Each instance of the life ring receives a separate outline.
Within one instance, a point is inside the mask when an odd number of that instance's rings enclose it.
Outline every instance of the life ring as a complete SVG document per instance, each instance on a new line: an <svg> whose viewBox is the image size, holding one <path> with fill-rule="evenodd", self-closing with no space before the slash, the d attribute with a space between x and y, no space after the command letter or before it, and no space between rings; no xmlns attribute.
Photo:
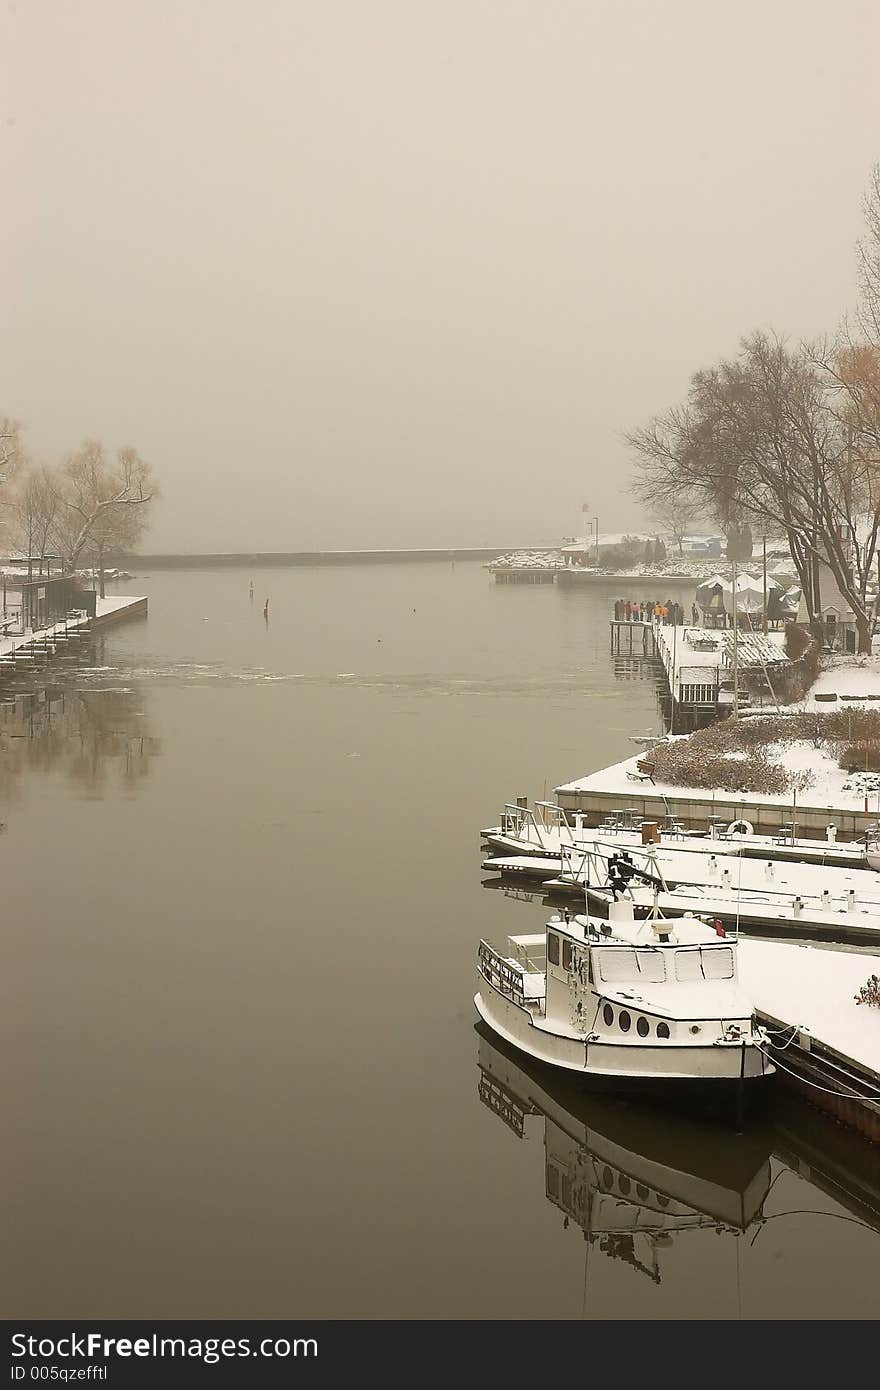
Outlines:
<svg viewBox="0 0 880 1390"><path fill-rule="evenodd" d="M751 836L755 833L752 824L747 820L743 819L739 819L732 822L727 828L727 835L734 835Z"/></svg>

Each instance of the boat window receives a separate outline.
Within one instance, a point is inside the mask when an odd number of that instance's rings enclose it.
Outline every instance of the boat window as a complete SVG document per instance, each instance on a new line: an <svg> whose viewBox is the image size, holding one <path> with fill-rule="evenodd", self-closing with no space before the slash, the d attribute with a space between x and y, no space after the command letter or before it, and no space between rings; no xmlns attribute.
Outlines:
<svg viewBox="0 0 880 1390"><path fill-rule="evenodd" d="M567 939L563 939L562 944L562 965L564 970L571 971L572 967L572 960L573 946L571 941Z"/></svg>
<svg viewBox="0 0 880 1390"><path fill-rule="evenodd" d="M641 981L648 983L663 983L666 977L664 956L662 950L642 950L637 955L637 959Z"/></svg>
<svg viewBox="0 0 880 1390"><path fill-rule="evenodd" d="M607 983L632 983L636 982L659 983L665 981L665 968L662 950L646 950L638 951L616 948L592 952L598 956L600 978Z"/></svg>
<svg viewBox="0 0 880 1390"><path fill-rule="evenodd" d="M699 948L691 950L681 950L676 952L675 963L675 970L676 980L680 982L688 982L705 979L701 962L701 954Z"/></svg>
<svg viewBox="0 0 880 1390"><path fill-rule="evenodd" d="M711 980L731 979L734 975L734 961L732 947L715 947L681 950L676 952L675 967L676 978L680 983L706 979Z"/></svg>
<svg viewBox="0 0 880 1390"><path fill-rule="evenodd" d="M618 1018L618 1023L621 1031L628 1032L631 1025L631 1019L630 1014L626 1011L621 1011Z"/></svg>
<svg viewBox="0 0 880 1390"><path fill-rule="evenodd" d="M637 1021L637 1031L641 1037L646 1037L651 1029L647 1019L643 1017L639 1017Z"/></svg>
<svg viewBox="0 0 880 1390"><path fill-rule="evenodd" d="M626 949L614 949L598 952L600 976L604 982L633 982L639 979L638 965L635 951Z"/></svg>
<svg viewBox="0 0 880 1390"><path fill-rule="evenodd" d="M559 938L554 932L548 932L547 941L547 954L549 962L554 965L558 965L560 957L559 950Z"/></svg>
<svg viewBox="0 0 880 1390"><path fill-rule="evenodd" d="M660 1021L657 1026L657 1035L659 1038L668 1039L670 1036L670 1030L667 1023Z"/></svg>
<svg viewBox="0 0 880 1390"><path fill-rule="evenodd" d="M733 952L730 947L713 947L702 952L704 973L706 979L731 979L734 975L734 963Z"/></svg>
<svg viewBox="0 0 880 1390"><path fill-rule="evenodd" d="M609 1004L605 1004L603 1011L603 1017L605 1024L609 1027L613 1025L614 1019L614 1013L613 1009Z"/></svg>

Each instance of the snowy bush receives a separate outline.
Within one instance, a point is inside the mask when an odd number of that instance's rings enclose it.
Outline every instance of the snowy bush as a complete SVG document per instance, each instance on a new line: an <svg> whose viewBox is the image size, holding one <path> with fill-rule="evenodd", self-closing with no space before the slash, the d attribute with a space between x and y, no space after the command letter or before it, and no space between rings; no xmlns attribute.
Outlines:
<svg viewBox="0 0 880 1390"><path fill-rule="evenodd" d="M868 772L856 773L843 783L842 790L866 794L880 792L880 774Z"/></svg>
<svg viewBox="0 0 880 1390"><path fill-rule="evenodd" d="M850 774L858 771L880 773L880 742L861 741L856 743L847 744L839 753L838 765Z"/></svg>
<svg viewBox="0 0 880 1390"><path fill-rule="evenodd" d="M862 793L880 791L880 711L859 710L767 716L718 722L689 736L654 748L649 755L654 778L672 785L715 788L731 791L777 794L805 791L815 782L811 771L786 767L785 749L788 744L805 743L836 758L841 766L847 766L843 759L855 749L859 749L853 763L864 770L866 758L869 771L855 772L843 789Z"/></svg>
<svg viewBox="0 0 880 1390"><path fill-rule="evenodd" d="M875 974L870 976L866 984L862 986L854 997L854 1001L858 1004L864 1004L880 1008L880 976Z"/></svg>

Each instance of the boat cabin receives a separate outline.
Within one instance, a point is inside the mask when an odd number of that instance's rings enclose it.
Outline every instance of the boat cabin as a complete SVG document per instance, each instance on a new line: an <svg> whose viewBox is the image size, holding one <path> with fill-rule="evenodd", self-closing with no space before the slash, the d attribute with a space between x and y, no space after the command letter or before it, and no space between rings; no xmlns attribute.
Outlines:
<svg viewBox="0 0 880 1390"><path fill-rule="evenodd" d="M548 1029L597 1041L693 1044L736 1041L750 1027L751 1009L737 989L735 940L689 914L673 919L655 917L635 922L630 901L612 903L609 921L586 916L553 916L541 934L508 937L506 958L481 943L480 969L488 981Z"/></svg>

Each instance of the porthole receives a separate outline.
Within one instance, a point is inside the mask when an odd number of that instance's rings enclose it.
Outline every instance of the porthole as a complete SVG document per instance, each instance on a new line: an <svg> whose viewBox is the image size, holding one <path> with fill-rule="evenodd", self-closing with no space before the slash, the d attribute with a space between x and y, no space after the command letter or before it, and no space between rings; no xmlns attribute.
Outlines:
<svg viewBox="0 0 880 1390"><path fill-rule="evenodd" d="M657 1035L659 1038L668 1039L670 1036L670 1030L667 1023L660 1021L657 1026Z"/></svg>
<svg viewBox="0 0 880 1390"><path fill-rule="evenodd" d="M649 1188L643 1184L637 1182L636 1189L636 1193L643 1201L647 1201L650 1195Z"/></svg>
<svg viewBox="0 0 880 1390"><path fill-rule="evenodd" d="M612 1008L609 1004L605 1004L603 1011L603 1017L606 1027L612 1027L614 1020L614 1012Z"/></svg>
<svg viewBox="0 0 880 1390"><path fill-rule="evenodd" d="M614 1179L612 1171L609 1166L604 1166L602 1177L605 1189L610 1191L613 1187L614 1183Z"/></svg>
<svg viewBox="0 0 880 1390"><path fill-rule="evenodd" d="M647 1037L650 1030L650 1026L647 1019L643 1017L639 1017L637 1021L637 1032L642 1037Z"/></svg>
<svg viewBox="0 0 880 1390"><path fill-rule="evenodd" d="M630 1194L631 1188L630 1180L625 1176L621 1174L619 1181L619 1190L623 1196L627 1196Z"/></svg>
<svg viewBox="0 0 880 1390"><path fill-rule="evenodd" d="M628 1032L631 1025L631 1018L629 1013L624 1010L619 1014L618 1023L622 1032Z"/></svg>

